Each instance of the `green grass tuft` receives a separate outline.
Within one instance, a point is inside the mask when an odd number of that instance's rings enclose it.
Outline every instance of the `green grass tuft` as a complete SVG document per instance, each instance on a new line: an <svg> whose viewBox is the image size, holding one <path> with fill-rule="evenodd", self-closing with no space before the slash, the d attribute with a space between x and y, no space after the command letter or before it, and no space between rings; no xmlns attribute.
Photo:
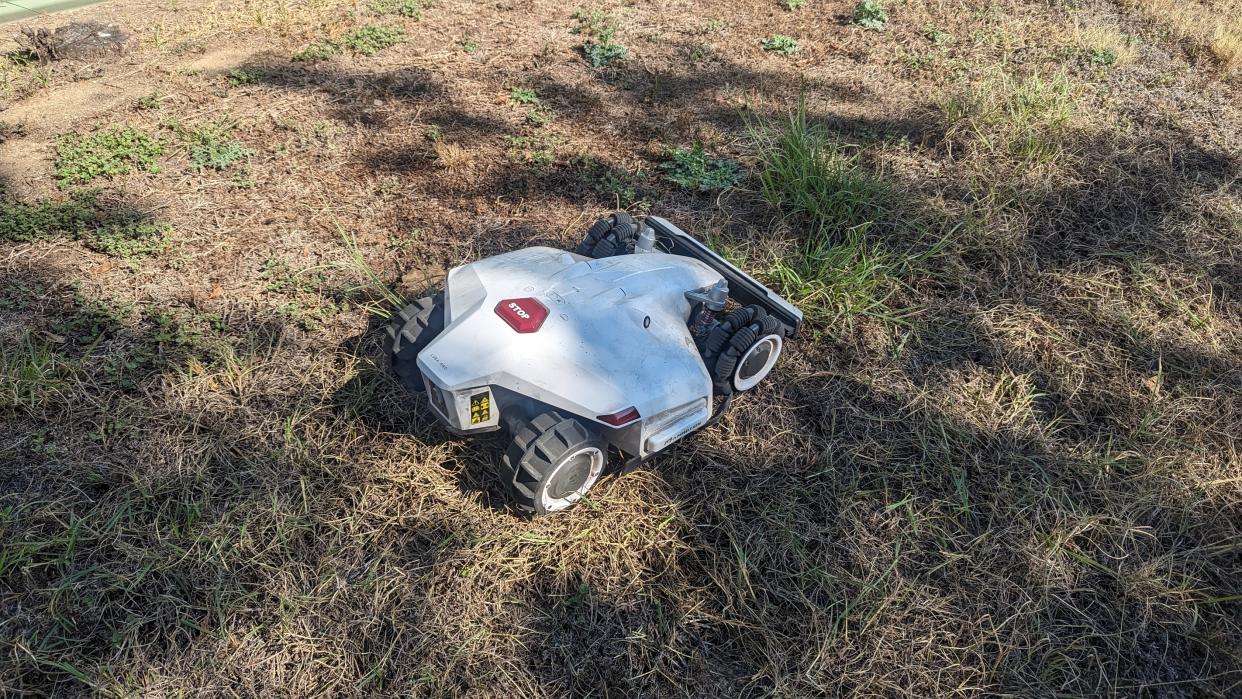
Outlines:
<svg viewBox="0 0 1242 699"><path fill-rule="evenodd" d="M867 167L859 150L842 144L808 120L804 104L782 124L750 119L748 125L760 164L757 175L763 196L771 206L787 215L802 232L795 254L774 254L767 275L813 323L826 328L862 315L888 322L902 322L912 311L895 311L888 302L922 261L939 251L940 244L922 252L905 252L898 247L899 233L914 233L914 239L922 238L922 230L898 231L899 226L916 227L911 220L899 225L889 203L893 198L893 185ZM884 246L876 245L875 229L884 230Z"/></svg>
<svg viewBox="0 0 1242 699"><path fill-rule="evenodd" d="M159 172L158 159L165 153L165 145L158 139L137 128L129 127L114 127L92 135L64 134L57 138L56 151L55 174L61 186L85 183L100 177L113 177L126 174L137 169L153 174Z"/></svg>

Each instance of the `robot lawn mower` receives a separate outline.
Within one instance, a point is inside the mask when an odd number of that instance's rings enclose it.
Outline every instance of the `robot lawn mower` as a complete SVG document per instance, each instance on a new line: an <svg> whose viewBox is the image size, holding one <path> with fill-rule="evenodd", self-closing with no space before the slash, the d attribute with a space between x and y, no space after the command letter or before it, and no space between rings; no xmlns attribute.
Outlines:
<svg viewBox="0 0 1242 699"><path fill-rule="evenodd" d="M426 392L434 414L452 433L465 435L506 429L511 440L502 461L502 477L518 509L542 515L567 508L581 498L605 472L626 472L689 434L713 423L727 408L734 393L749 390L767 376L778 359L785 339L796 335L803 317L799 310L686 233L659 216L638 220L620 211L594 223L574 254L544 246L519 250L450 269L443 292L414 301L399 312L387 330L387 348L398 380L411 392ZM723 397L713 412L714 396Z"/></svg>

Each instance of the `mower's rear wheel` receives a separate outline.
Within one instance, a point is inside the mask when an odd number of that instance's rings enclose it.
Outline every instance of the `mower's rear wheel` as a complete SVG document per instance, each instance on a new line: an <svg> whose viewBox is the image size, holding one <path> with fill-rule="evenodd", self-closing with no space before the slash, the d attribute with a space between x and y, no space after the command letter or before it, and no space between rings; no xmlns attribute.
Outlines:
<svg viewBox="0 0 1242 699"><path fill-rule="evenodd" d="M444 328L443 294L438 293L432 296L420 298L398 311L387 329L385 348L389 356L393 370L404 387L413 392L421 392L425 390L422 374L417 365L417 356Z"/></svg>
<svg viewBox="0 0 1242 699"><path fill-rule="evenodd" d="M616 255L633 253L640 227L630 214L623 211L619 211L598 220L588 229L583 241L576 250L578 254L600 259Z"/></svg>
<svg viewBox="0 0 1242 699"><path fill-rule="evenodd" d="M563 510L573 505L596 483L606 467L608 458L607 442L576 419L549 410L531 420L518 420L513 426L513 438L502 460L502 473L515 505L523 511L541 515Z"/></svg>

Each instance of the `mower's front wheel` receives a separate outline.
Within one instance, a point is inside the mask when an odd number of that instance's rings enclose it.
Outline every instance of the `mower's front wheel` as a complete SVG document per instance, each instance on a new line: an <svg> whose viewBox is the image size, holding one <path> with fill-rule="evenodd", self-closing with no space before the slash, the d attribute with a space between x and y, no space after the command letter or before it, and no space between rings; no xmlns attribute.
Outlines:
<svg viewBox="0 0 1242 699"><path fill-rule="evenodd" d="M573 505L596 483L606 467L608 458L607 442L576 419L550 411L541 414L532 420L517 420L512 426L512 440L502 460L502 474L515 505L523 511L541 515L563 510Z"/></svg>
<svg viewBox="0 0 1242 699"><path fill-rule="evenodd" d="M413 392L425 391L422 374L417 365L417 356L444 328L443 294L438 293L432 296L420 298L398 311L387 329L385 347L395 373L404 387Z"/></svg>

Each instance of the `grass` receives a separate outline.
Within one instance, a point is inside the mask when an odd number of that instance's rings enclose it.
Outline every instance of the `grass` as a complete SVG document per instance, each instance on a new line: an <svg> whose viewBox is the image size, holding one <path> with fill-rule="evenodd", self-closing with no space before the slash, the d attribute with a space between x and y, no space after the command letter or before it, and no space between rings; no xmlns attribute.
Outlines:
<svg viewBox="0 0 1242 699"><path fill-rule="evenodd" d="M1049 77L1034 75L1019 79L1003 72L995 72L944 100L940 107L953 134L969 134L977 147L990 154L1007 156L1011 160L1026 166L1054 165L1064 159L1066 139L1071 132L1074 98L1070 82L1063 73L1055 73Z"/></svg>
<svg viewBox="0 0 1242 699"><path fill-rule="evenodd" d="M1213 3L1190 3L1171 0L1131 0L1122 5L1144 19L1167 31L1196 50L1204 53L1217 64L1220 71L1226 74L1235 72L1242 68L1242 3L1237 0L1219 0Z"/></svg>
<svg viewBox="0 0 1242 699"><path fill-rule="evenodd" d="M863 160L863 152L836 142L824 128L809 122L804 103L782 123L751 118L749 129L760 165L757 175L763 197L771 207L789 218L793 228L801 232L793 253L782 250L771 257L767 276L802 310L813 327L851 327L855 318L870 318L889 323L903 322L914 309L896 310L890 302L904 280L917 275L920 264L940 251L943 242L922 251L898 252L911 241L899 238L898 216L891 204L898 193L884 177L873 172ZM915 222L905 217L900 226L918 226Z"/></svg>
<svg viewBox="0 0 1242 699"><path fill-rule="evenodd" d="M138 170L153 174L159 171L159 159L165 152L165 146L161 141L142 130L131 127L112 127L91 135L75 134L64 134L57 138L55 172L58 182L63 186L86 183L98 178L112 178Z"/></svg>

